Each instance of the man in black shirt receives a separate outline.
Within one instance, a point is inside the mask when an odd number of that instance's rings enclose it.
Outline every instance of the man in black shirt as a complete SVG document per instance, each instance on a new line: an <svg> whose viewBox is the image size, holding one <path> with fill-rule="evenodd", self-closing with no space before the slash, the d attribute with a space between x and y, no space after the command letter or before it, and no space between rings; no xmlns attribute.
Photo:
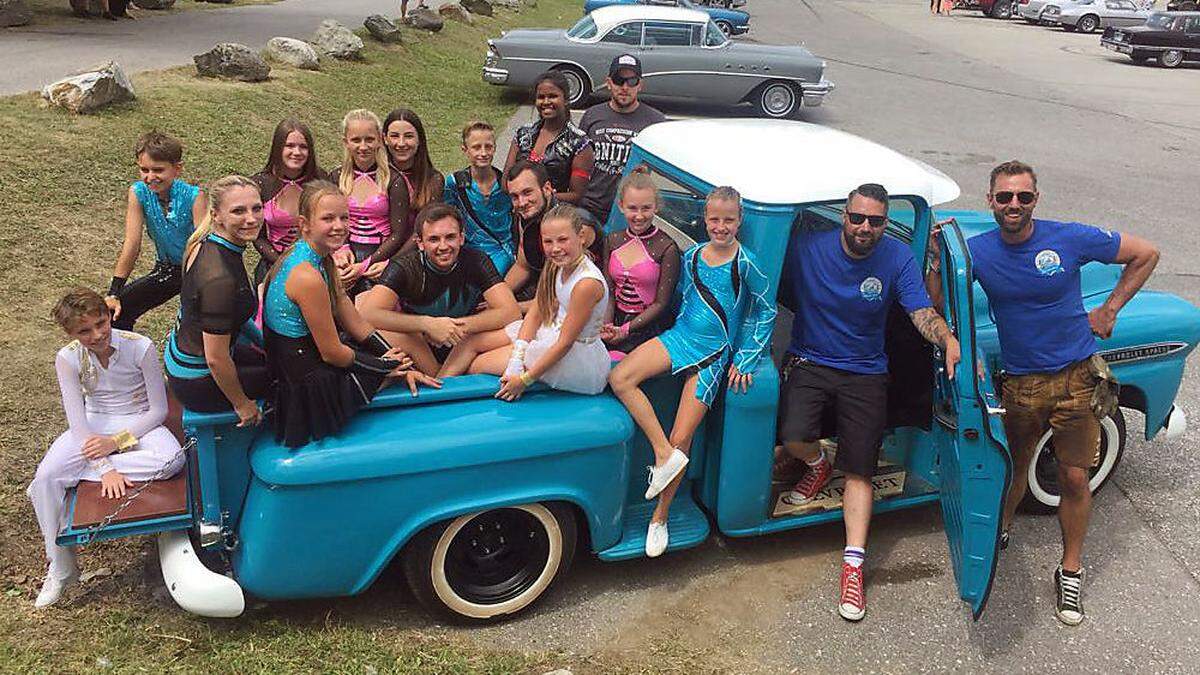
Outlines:
<svg viewBox="0 0 1200 675"><path fill-rule="evenodd" d="M355 301L363 317L378 328L391 345L403 348L420 371L428 375L439 375L439 369L454 347L471 335L502 330L505 325L520 318L520 312L513 294L486 255L474 249L465 248L461 216L453 207L439 203L426 207L418 216L415 225L418 248L399 253L391 259L374 286ZM483 302L487 307L477 312Z"/></svg>

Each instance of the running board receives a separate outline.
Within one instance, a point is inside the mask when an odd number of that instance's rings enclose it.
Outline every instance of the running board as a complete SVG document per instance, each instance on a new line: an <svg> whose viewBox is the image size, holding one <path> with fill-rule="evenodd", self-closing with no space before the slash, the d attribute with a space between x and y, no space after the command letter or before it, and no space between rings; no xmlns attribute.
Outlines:
<svg viewBox="0 0 1200 675"><path fill-rule="evenodd" d="M711 532L707 516L692 499L692 482L686 479L680 486L672 503L668 519L669 540L667 551L673 551L697 546L705 541ZM614 546L598 553L600 559L606 561L626 560L645 557L645 542L647 531L657 499L626 506L621 540Z"/></svg>
<svg viewBox="0 0 1200 675"><path fill-rule="evenodd" d="M157 481L148 487L114 517L110 515L125 503L125 499L109 499L102 496L99 482L82 482L68 492L67 526L57 535L56 542L59 546L82 546L93 542L126 537L189 529L193 526L191 478L186 468L171 478ZM102 528L101 523L111 516L111 522ZM143 484L135 483L131 491L139 489Z"/></svg>

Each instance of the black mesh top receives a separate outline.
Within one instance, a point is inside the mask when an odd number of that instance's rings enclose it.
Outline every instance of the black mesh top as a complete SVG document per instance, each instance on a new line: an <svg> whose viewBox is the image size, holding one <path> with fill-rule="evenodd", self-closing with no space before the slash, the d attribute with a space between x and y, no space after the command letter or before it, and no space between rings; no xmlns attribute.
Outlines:
<svg viewBox="0 0 1200 675"><path fill-rule="evenodd" d="M189 355L204 356L202 332L214 335L235 335L244 323L256 314L258 303L243 263L242 253L244 249L214 234L210 234L199 246L198 252L184 271L180 299L180 314L175 334L178 348Z"/></svg>

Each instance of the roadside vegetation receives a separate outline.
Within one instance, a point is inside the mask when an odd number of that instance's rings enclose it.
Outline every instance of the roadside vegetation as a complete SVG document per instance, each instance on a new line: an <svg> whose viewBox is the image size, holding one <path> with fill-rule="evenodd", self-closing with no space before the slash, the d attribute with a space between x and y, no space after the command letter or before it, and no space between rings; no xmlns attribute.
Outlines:
<svg viewBox="0 0 1200 675"><path fill-rule="evenodd" d="M7 260L0 268L0 346L6 361L0 373L0 652L0 672L250 672L267 671L392 672L541 672L565 664L553 654L491 651L463 644L458 635L439 628L417 607L401 581L389 576L360 598L252 607L240 620L205 621L176 608L163 587L151 538L100 543L81 555L83 572L101 573L70 592L63 607L39 613L31 608L44 570L40 538L24 489L47 446L65 427L53 372L53 355L65 340L47 316L55 299L71 284L106 289L120 241L126 188L136 176L131 147L139 133L156 128L179 136L185 144L185 180L203 183L231 172L254 173L264 165L273 127L284 116L295 115L312 125L322 166L330 168L340 161L339 121L346 110L365 106L383 115L396 106L411 106L424 119L434 164L447 171L460 167L459 130L466 120L479 117L503 128L519 102L480 81L484 40L512 27L562 25L578 16L578 6L567 0L540 0L540 7L478 18L474 28L451 22L437 35L407 30L403 46L384 47L368 39L362 63L324 61L320 73L275 67L268 82L251 84L199 79L190 66L132 77L139 100L92 116L76 116L42 106L34 94L0 98L0 247ZM138 330L162 343L177 309L175 302L146 316ZM135 276L148 270L154 256L147 241Z"/></svg>

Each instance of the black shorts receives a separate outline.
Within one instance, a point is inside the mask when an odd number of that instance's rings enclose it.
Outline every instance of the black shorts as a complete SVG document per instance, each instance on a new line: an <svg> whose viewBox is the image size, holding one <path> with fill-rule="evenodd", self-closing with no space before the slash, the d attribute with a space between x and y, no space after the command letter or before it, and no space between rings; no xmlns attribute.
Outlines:
<svg viewBox="0 0 1200 675"><path fill-rule="evenodd" d="M834 467L844 472L869 478L874 475L887 423L887 374L860 374L815 364L789 354L785 362L786 379L781 385L780 408L781 412L780 435L783 442L814 442L836 433L838 444Z"/></svg>

